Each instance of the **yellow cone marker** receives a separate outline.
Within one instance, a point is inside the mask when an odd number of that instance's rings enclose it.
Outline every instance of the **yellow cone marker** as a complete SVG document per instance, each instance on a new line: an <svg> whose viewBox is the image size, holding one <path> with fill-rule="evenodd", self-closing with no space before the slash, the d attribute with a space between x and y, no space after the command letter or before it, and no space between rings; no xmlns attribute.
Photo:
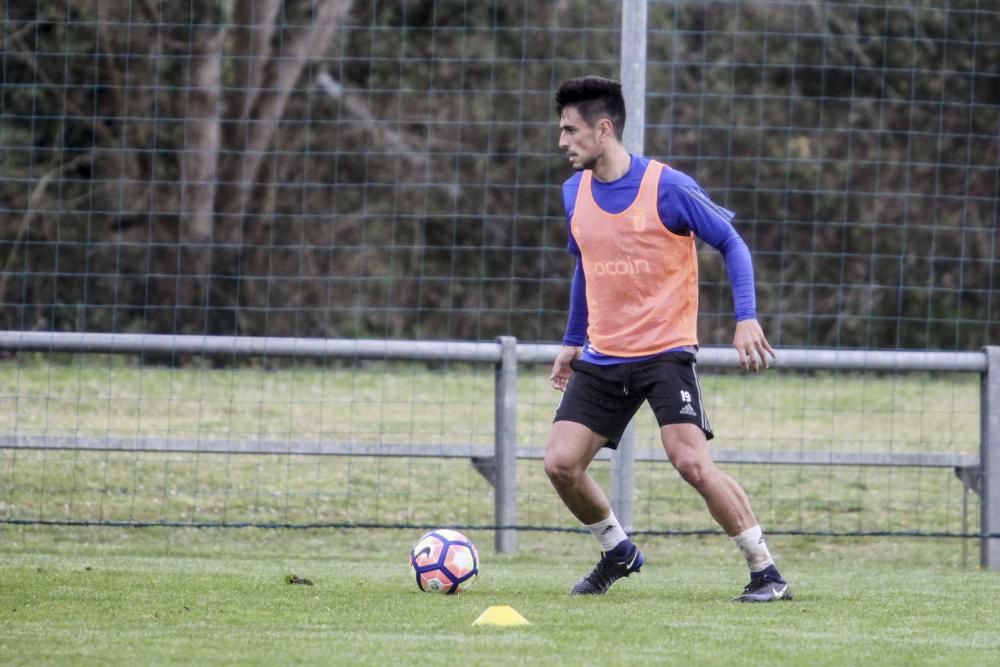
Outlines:
<svg viewBox="0 0 1000 667"><path fill-rule="evenodd" d="M487 608L471 625L491 625L502 626L531 625L528 621L509 605L495 605Z"/></svg>

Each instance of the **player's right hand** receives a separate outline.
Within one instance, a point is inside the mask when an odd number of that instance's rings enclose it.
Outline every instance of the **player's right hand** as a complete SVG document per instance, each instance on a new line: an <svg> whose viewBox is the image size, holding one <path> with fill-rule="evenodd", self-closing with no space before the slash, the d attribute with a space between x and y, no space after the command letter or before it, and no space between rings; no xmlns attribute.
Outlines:
<svg viewBox="0 0 1000 667"><path fill-rule="evenodd" d="M756 319L748 319L737 322L734 340L734 346L739 353L741 366L744 372L750 371L757 373L763 368L770 368L769 355L771 359L776 359L776 353L767 340L760 325Z"/></svg>
<svg viewBox="0 0 1000 667"><path fill-rule="evenodd" d="M555 389L560 391L564 391L571 375L573 371L570 365L572 361L578 358L582 353L582 347L574 346L563 346L556 358L549 378L551 386Z"/></svg>

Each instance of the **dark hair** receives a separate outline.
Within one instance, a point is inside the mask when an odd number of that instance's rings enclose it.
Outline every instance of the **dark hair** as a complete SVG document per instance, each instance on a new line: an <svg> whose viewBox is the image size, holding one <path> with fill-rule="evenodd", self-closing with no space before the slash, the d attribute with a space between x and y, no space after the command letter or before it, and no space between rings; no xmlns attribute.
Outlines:
<svg viewBox="0 0 1000 667"><path fill-rule="evenodd" d="M562 84L556 94L556 112L560 117L565 107L574 107L590 126L594 126L602 118L609 118L617 137L621 141L626 119L625 105L620 83L614 80L596 76L585 76L569 80Z"/></svg>

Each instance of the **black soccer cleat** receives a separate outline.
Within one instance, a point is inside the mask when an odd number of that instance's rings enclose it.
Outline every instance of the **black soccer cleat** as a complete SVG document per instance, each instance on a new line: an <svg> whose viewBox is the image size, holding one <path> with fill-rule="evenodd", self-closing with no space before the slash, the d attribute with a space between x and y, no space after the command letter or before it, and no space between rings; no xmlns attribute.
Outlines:
<svg viewBox="0 0 1000 667"><path fill-rule="evenodd" d="M570 591L570 595L600 595L606 593L610 586L620 578L627 577L634 572L638 572L644 563L644 558L637 546L627 558L620 561L610 560L603 553L601 559L590 573L574 585Z"/></svg>
<svg viewBox="0 0 1000 667"><path fill-rule="evenodd" d="M751 576L751 581L744 589L742 594L733 599L734 602L741 602L758 603L792 599L792 593L788 583L782 579L767 575L761 576Z"/></svg>

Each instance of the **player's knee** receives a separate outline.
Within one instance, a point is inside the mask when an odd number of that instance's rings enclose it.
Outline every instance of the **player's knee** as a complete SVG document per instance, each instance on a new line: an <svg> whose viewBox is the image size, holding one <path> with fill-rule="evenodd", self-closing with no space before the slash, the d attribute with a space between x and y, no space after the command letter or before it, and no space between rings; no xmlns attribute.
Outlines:
<svg viewBox="0 0 1000 667"><path fill-rule="evenodd" d="M558 486L560 485L573 483L579 475L581 471L580 467L578 463L567 458L551 452L548 452L544 459L544 471L552 483Z"/></svg>
<svg viewBox="0 0 1000 667"><path fill-rule="evenodd" d="M690 458L684 458L673 462L676 469L684 480L699 491L703 487L710 471L710 466L706 465L704 461L694 457Z"/></svg>

